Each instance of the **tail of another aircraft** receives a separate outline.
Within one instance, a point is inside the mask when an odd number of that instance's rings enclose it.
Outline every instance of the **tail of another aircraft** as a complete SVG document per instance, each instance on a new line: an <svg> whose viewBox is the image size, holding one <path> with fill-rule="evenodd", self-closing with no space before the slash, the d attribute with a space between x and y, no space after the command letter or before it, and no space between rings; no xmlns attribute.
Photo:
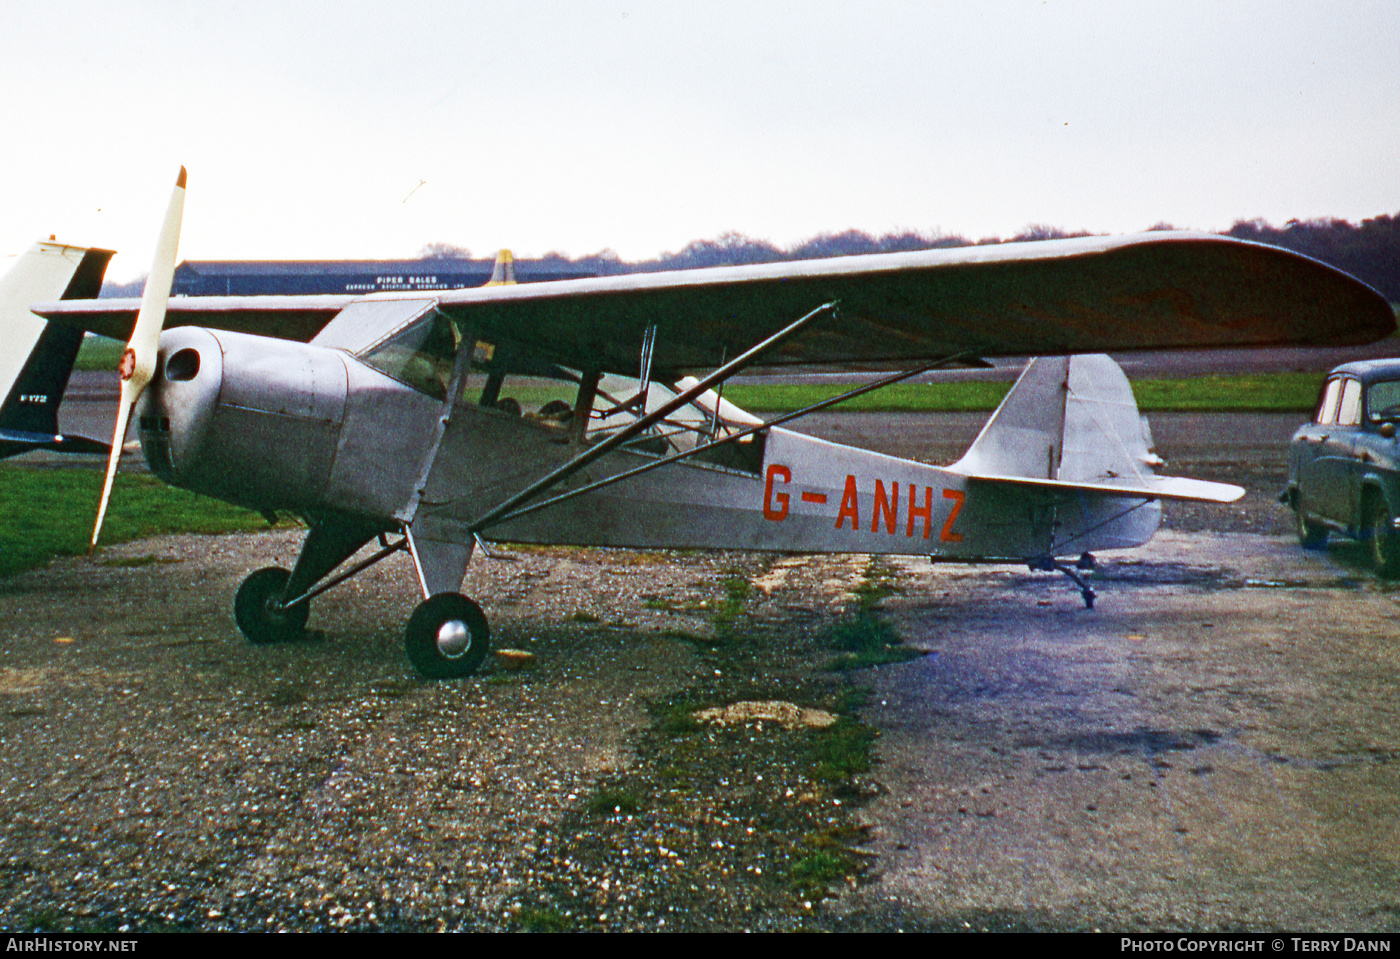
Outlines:
<svg viewBox="0 0 1400 959"><path fill-rule="evenodd" d="M1232 502L1244 494L1240 487L1183 478L1158 476L1153 469L1164 462L1152 452L1145 419L1139 414L1128 379L1112 358L1102 354L1034 358L961 460L949 468L976 480L1108 495L1149 495L1153 498Z"/></svg>
<svg viewBox="0 0 1400 959"><path fill-rule="evenodd" d="M56 414L83 338L82 330L47 322L30 312L30 303L55 299L96 298L113 251L75 247L51 241L41 241L22 256L0 281L0 398L0 458L38 449L106 454L107 444L82 437L60 435Z"/></svg>
<svg viewBox="0 0 1400 959"><path fill-rule="evenodd" d="M516 285L513 256L509 249L500 249L494 263L492 276L485 286Z"/></svg>

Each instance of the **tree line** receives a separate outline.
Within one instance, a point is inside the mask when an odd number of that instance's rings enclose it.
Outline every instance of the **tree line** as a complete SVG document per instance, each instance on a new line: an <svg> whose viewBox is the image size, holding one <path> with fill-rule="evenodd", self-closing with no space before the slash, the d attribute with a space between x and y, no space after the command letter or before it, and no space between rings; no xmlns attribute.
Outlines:
<svg viewBox="0 0 1400 959"><path fill-rule="evenodd" d="M731 231L712 239L694 240L677 252L667 252L649 260L625 261L610 249L574 258L555 251L545 254L538 262L544 270L581 271L601 276L856 255L1031 241L1092 235L1083 231L1071 233L1046 225L1032 225L1010 238L989 237L973 240L962 235L908 230L876 236L858 230L821 234L786 249ZM1351 274L1381 292L1391 303L1400 303L1400 213L1365 219L1359 225L1340 219L1291 220L1278 228L1261 219L1238 221L1222 235L1284 248L1315 258ZM416 257L427 260L465 260L471 257L468 250L444 242L428 243ZM126 284L104 284L102 296L141 296L145 277ZM1157 223L1149 231L1175 229L1168 223Z"/></svg>
<svg viewBox="0 0 1400 959"><path fill-rule="evenodd" d="M575 258L554 251L541 258L541 265L560 270L579 270L601 275L688 269L867 254L1044 240L1092 235L1083 231L1072 233L1046 225L1033 225L1009 238L990 237L974 240L954 233L905 231L876 236L857 230L819 235L787 249L734 232L726 232L713 239L695 240L677 252L669 252L648 260L624 261L611 249ZM1400 302L1400 213L1367 219L1356 225L1341 219L1290 220L1280 228L1259 219L1238 221L1222 235L1289 249L1337 267L1372 286L1393 303ZM421 258L468 258L468 251L438 242L423 248ZM1148 231L1173 230L1172 224L1158 223Z"/></svg>

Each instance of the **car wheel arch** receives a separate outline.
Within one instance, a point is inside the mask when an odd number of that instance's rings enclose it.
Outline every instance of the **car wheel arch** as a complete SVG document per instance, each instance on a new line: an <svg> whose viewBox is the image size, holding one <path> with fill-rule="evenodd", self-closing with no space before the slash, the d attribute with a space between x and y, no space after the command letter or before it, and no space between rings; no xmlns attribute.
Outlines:
<svg viewBox="0 0 1400 959"><path fill-rule="evenodd" d="M1362 522L1368 508L1375 498L1379 498L1393 515L1395 514L1394 503L1395 497L1391 496L1387 490L1388 484L1381 477L1374 474L1369 474L1363 477L1359 485L1358 508L1356 514L1358 518L1358 524Z"/></svg>

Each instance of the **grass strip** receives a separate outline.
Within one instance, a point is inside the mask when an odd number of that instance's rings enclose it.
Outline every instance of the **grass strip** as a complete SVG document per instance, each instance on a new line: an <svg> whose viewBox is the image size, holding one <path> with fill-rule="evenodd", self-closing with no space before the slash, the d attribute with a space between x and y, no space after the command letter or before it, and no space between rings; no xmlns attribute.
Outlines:
<svg viewBox="0 0 1400 959"><path fill-rule="evenodd" d="M84 554L88 548L103 477L101 470L73 469L42 469L7 464L0 472L0 578L45 565L56 556ZM267 529L267 523L259 514L168 486L149 476L118 474L100 541L103 546L168 532L210 534Z"/></svg>
<svg viewBox="0 0 1400 959"><path fill-rule="evenodd" d="M1145 412L1304 412L1313 409L1325 373L1272 373L1163 379L1139 379L1132 383L1139 408ZM963 381L931 384L897 384L837 405L838 410L881 412L986 412L995 409L1010 389L1011 383ZM852 388L847 384L732 384L726 387L724 397L742 408L757 412L784 412L804 407Z"/></svg>

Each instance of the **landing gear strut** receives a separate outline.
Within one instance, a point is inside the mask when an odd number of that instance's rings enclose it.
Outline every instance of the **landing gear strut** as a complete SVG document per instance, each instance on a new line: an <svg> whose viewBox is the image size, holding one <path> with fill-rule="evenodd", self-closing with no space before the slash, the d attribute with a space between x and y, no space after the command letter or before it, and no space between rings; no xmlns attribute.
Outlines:
<svg viewBox="0 0 1400 959"><path fill-rule="evenodd" d="M1072 580L1079 589L1086 609L1093 609L1096 593L1071 567L1047 555L1028 561L1028 568L1033 571L1062 572ZM1090 570L1096 567L1096 559L1086 551L1074 564L1080 570Z"/></svg>

